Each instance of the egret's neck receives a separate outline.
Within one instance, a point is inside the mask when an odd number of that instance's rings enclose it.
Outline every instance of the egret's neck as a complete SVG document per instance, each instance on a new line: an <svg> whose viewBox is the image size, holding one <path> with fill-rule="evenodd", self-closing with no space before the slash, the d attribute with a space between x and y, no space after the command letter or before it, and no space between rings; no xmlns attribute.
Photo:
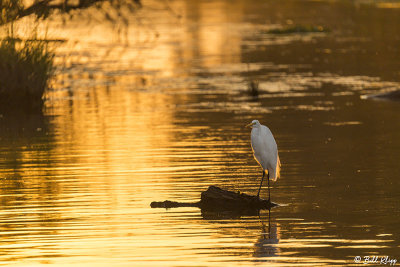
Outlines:
<svg viewBox="0 0 400 267"><path fill-rule="evenodd" d="M252 132L254 133L258 133L260 128L261 127L255 126L252 127Z"/></svg>

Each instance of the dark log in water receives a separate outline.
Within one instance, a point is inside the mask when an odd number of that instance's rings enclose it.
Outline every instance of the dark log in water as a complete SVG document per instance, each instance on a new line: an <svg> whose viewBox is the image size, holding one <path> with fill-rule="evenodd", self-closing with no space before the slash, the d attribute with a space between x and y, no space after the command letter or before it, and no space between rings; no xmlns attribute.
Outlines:
<svg viewBox="0 0 400 267"><path fill-rule="evenodd" d="M214 211L235 210L239 211L250 210L254 210L269 209L273 207L278 205L267 200L262 199L256 196L253 196L238 192L227 191L215 186L211 186L206 190L201 193L201 201L193 203L177 202L167 200L162 202L152 202L151 205L152 208L165 208L188 207L198 207L205 211Z"/></svg>
<svg viewBox="0 0 400 267"><path fill-rule="evenodd" d="M360 98L366 99L370 99L385 100L400 101L400 90L395 90L397 91L392 91L378 94L368 95L363 96Z"/></svg>
<svg viewBox="0 0 400 267"><path fill-rule="evenodd" d="M153 208L167 208L186 207L200 207L200 202L189 203L185 202L178 202L166 200L166 201L159 202L153 201L150 206Z"/></svg>

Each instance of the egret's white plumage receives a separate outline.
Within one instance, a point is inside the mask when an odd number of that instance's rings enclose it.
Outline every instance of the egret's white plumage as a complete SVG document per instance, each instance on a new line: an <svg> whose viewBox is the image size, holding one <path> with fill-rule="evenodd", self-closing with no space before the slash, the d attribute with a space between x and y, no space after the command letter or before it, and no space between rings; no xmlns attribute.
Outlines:
<svg viewBox="0 0 400 267"><path fill-rule="evenodd" d="M251 136L251 144L254 156L256 160L261 166L263 170L263 179L265 174L269 175L268 176L268 182L270 178L275 182L280 176L280 166L281 166L276 142L269 128L265 126L260 124L258 120L253 120L248 126L252 127ZM261 180L260 189L262 182Z"/></svg>

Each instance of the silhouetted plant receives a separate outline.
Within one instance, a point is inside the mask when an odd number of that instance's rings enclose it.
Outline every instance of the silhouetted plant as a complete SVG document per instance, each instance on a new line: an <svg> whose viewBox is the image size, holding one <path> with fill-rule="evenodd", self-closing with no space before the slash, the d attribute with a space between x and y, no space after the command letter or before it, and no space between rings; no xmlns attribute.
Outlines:
<svg viewBox="0 0 400 267"><path fill-rule="evenodd" d="M54 69L53 65L54 53L50 51L46 40L38 40L35 38L22 40L14 37L13 30L13 23L22 18L28 16L33 16L38 20L45 19L53 13L74 15L72 14L78 14L82 10L93 7L103 12L106 19L112 21L119 21L126 25L128 24L127 11L131 12L142 6L140 0L63 0L59 1L45 0L34 0L33 3L22 0L0 0L0 25L3 29L9 27L9 32L8 37L0 41L0 112L3 113L8 110L34 110L41 111L43 104L43 94L49 85L50 80Z"/></svg>
<svg viewBox="0 0 400 267"><path fill-rule="evenodd" d="M2 110L7 109L36 110L40 111L42 107L43 101L42 97L45 89L47 88L54 69L53 64L54 53L49 50L48 43L42 40L32 40L23 42L9 37L0 42L0 105Z"/></svg>

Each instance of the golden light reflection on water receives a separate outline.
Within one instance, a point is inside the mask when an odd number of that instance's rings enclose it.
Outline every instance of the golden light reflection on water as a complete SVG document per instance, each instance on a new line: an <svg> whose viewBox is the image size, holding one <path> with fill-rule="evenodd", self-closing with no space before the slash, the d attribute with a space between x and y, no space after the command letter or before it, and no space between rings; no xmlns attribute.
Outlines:
<svg viewBox="0 0 400 267"><path fill-rule="evenodd" d="M386 254L395 251L398 234L393 226L397 223L395 170L387 171L397 165L393 144L374 141L393 139L397 124L383 125L380 118L396 121L397 107L362 102L356 94L398 85L397 81L383 81L379 78L350 73L346 75L304 71L305 65L289 61L297 56L274 58L285 50L265 46L272 41L260 28L266 23L265 12L270 12L268 20L275 18L275 11L296 12L303 7L288 0L287 11L281 6L261 6L259 11L249 14L247 2L197 2L179 1L174 6L180 13L181 19L158 10L142 14L147 24L133 24L128 30L129 42L118 42L113 30L101 24L94 27L77 27L78 21L62 28L55 20L53 34L69 40L58 48L56 62L60 68L48 99L44 117L24 119L1 128L1 157L0 258L1 263L32 266L41 264L115 266L130 265L213 266L266 264L278 266L309 265L343 265L353 261L350 256L372 252ZM149 202L156 200L198 201L201 191L213 184L254 194L259 181L260 169L252 159L248 133L242 126L257 117L271 127L277 139L284 164L282 178L272 187L273 201L283 204L269 213L261 212L260 216L240 216L204 213L194 208L163 210L150 209ZM246 92L248 75L261 79L259 99L252 99ZM309 53L315 48L306 43L284 47L286 52L299 46ZM255 58L257 62L247 72L247 61ZM376 113L366 116L371 105ZM251 54L256 47L261 46L256 56ZM285 44L297 38L285 37ZM256 35L249 39L248 28ZM352 134L360 137L355 141L351 140ZM377 172L382 180L373 180Z"/></svg>

